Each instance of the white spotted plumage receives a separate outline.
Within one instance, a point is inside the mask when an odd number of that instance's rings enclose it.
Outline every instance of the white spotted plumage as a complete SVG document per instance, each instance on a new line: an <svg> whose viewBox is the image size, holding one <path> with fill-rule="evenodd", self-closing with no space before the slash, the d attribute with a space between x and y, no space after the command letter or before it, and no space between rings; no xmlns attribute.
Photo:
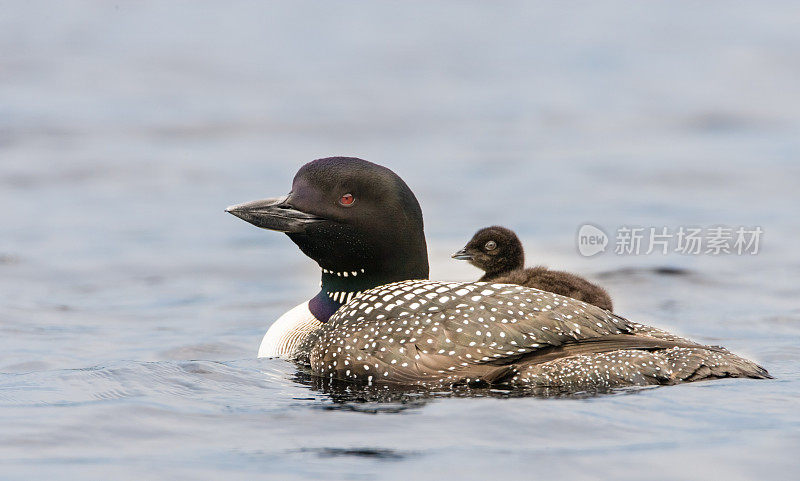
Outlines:
<svg viewBox="0 0 800 481"><path fill-rule="evenodd" d="M700 345L659 330L628 321L609 312L583 302L547 292L515 285L474 282L440 282L425 280L411 280L384 285L360 293L357 300L343 305L322 328L304 342L295 358L310 365L313 372L324 377L367 382L385 381L439 387L462 382L498 382L520 386L553 386L566 388L611 387L634 384L660 384L682 381L676 365L694 358L694 363L707 369L722 368L725 363L738 366L742 372L761 368L722 349ZM550 349L620 336L645 340L649 343L674 342L678 345L656 351L625 349L574 355L549 360L545 357L531 363L525 361ZM729 375L737 375L737 369L729 369Z"/></svg>

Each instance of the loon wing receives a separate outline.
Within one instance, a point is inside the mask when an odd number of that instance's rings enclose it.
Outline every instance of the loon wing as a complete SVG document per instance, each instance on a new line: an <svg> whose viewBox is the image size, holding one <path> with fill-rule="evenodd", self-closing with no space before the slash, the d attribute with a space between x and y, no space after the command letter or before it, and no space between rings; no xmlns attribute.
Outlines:
<svg viewBox="0 0 800 481"><path fill-rule="evenodd" d="M614 353L636 352L637 360L649 367L652 359L639 360L640 353L687 349L709 354L697 356L695 376L706 368L713 372L701 359L713 359L711 363L730 363L730 360L717 360L714 356L735 356L722 349L705 346L625 319L586 303L547 292L515 285L481 283L447 283L421 280L392 283L367 291L341 308L318 332L304 343L301 356L316 374L332 378L368 381L386 381L433 386L476 381L530 384L538 373L554 372L565 367L564 360L585 362L583 370L571 364L571 372L582 379L591 378L587 366L595 362L605 362L599 367L593 367L599 376L611 378L612 368L631 364ZM670 382L675 371L668 364L686 361L676 354L652 363L661 376L619 376L648 384ZM553 375L550 381L542 373L541 382L553 382Z"/></svg>

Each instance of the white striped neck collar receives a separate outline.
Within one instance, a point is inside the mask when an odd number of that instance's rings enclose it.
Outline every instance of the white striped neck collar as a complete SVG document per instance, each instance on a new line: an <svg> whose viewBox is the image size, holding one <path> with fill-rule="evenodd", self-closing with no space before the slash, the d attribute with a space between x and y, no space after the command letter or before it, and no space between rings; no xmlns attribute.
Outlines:
<svg viewBox="0 0 800 481"><path fill-rule="evenodd" d="M339 271L323 268L320 285L321 291L309 301L309 309L318 320L324 323L343 305L349 302L364 290L374 287L376 280L371 278L366 268L357 268Z"/></svg>
<svg viewBox="0 0 800 481"><path fill-rule="evenodd" d="M310 311L316 319L323 323L327 322L330 317L343 305L346 304L359 295L362 291L327 291L323 288L318 294L309 301L308 305Z"/></svg>

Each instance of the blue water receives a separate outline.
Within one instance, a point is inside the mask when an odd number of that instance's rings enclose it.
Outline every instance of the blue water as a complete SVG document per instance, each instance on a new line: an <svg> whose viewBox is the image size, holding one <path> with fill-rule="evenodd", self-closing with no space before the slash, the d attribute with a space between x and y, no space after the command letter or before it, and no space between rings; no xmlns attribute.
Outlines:
<svg viewBox="0 0 800 481"><path fill-rule="evenodd" d="M564 4L525 2L9 2L0 8L0 456L1 479L501 479L796 479L800 468L800 261L798 212L800 176L800 18L794 2L675 2ZM434 279L475 280L479 271L449 258L479 227L499 223L518 230L532 262L577 272L608 287L618 313L750 356L771 370L774 381L726 380L567 398L520 397L507 392L385 394L323 386L282 360L254 360L259 340L274 318L315 293L319 273L285 236L257 229L222 212L231 203L286 193L296 168L310 159L337 154L355 155L390 166L408 182L423 205ZM762 226L764 234L758 255L578 255L574 233L586 221L612 232L619 226ZM680 268L679 275L660 275L653 267Z"/></svg>

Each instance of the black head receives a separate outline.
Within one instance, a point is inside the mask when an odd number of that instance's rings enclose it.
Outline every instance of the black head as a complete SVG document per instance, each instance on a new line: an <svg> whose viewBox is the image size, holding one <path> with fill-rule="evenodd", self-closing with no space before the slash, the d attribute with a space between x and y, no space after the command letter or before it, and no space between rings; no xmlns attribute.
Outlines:
<svg viewBox="0 0 800 481"><path fill-rule="evenodd" d="M323 270L323 292L354 292L400 280L428 278L429 271L422 214L418 201L403 180L388 168L357 158L333 157L312 161L302 167L295 176L290 193L284 197L250 202L230 207L227 211L259 227L286 233L306 255L316 261Z"/></svg>
<svg viewBox="0 0 800 481"><path fill-rule="evenodd" d="M473 265L483 270L488 274L497 274L524 267L524 252L521 242L514 232L506 228L498 226L493 226L478 230L464 248L452 255L454 259L467 260Z"/></svg>

